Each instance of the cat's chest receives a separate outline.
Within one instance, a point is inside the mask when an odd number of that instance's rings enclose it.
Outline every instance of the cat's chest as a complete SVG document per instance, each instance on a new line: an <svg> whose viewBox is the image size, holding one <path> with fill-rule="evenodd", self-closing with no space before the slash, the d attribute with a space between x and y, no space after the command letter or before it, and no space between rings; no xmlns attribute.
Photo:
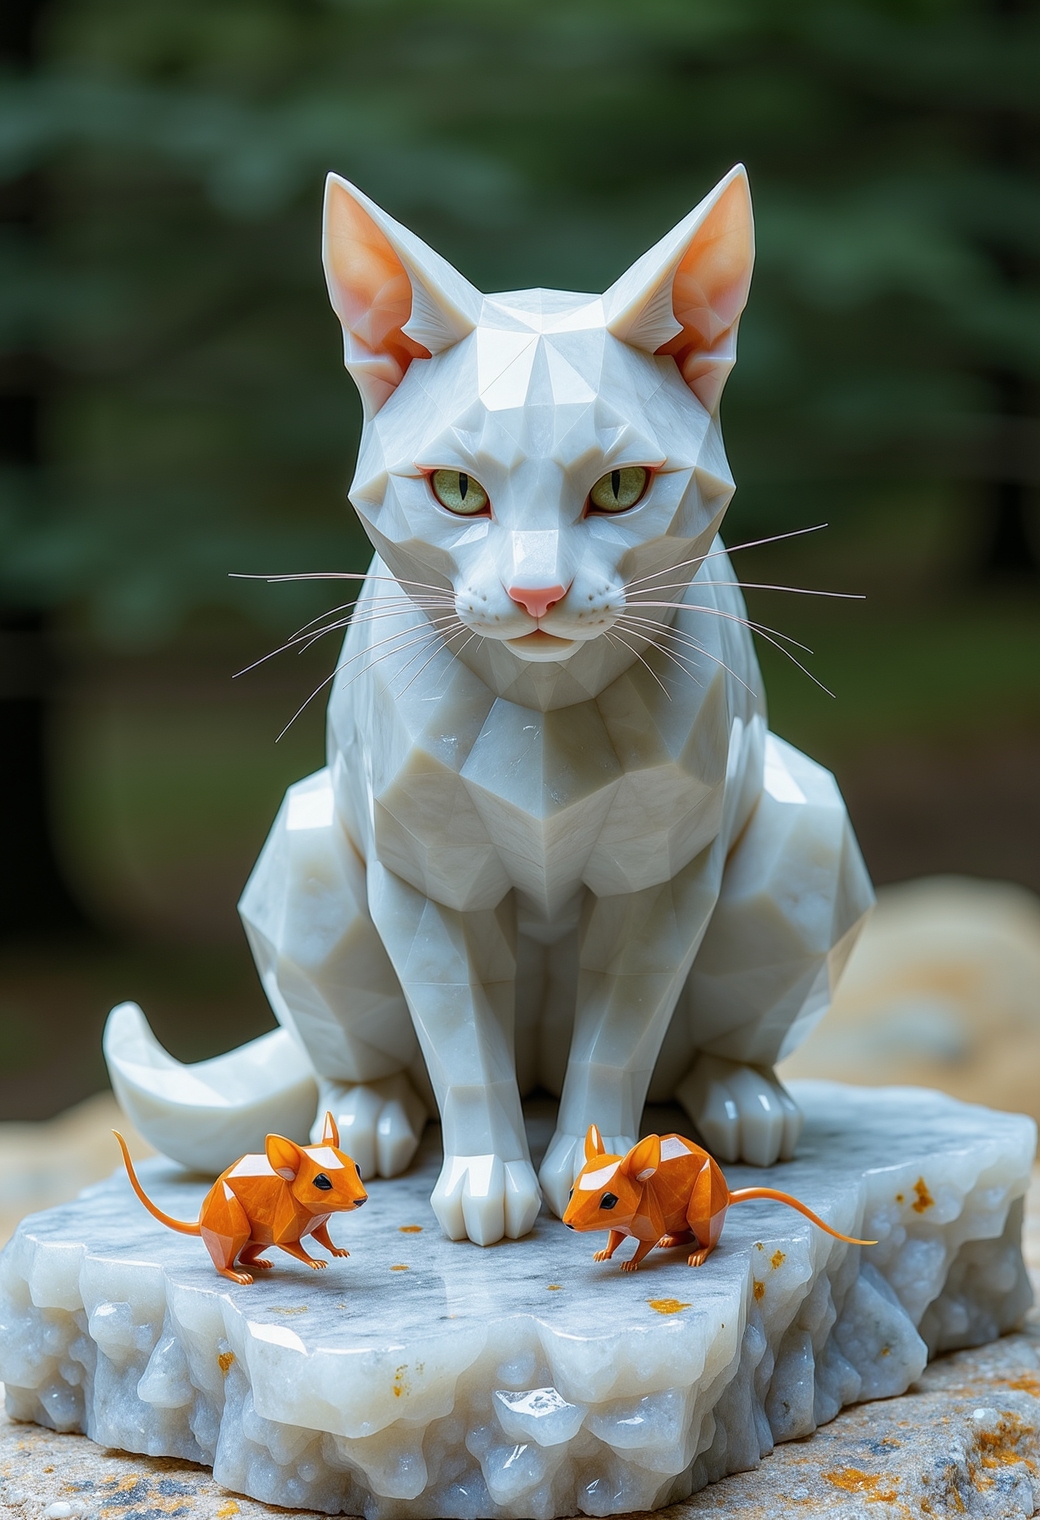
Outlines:
<svg viewBox="0 0 1040 1520"><path fill-rule="evenodd" d="M543 713L496 697L456 661L445 665L431 693L398 692L389 672L375 672L351 701L330 707L330 739L338 754L338 787L351 790L350 811L363 822L364 848L428 896L464 911L492 907L513 887L534 916L548 923L586 886L600 896L640 890L669 879L715 837L721 821L731 724L723 672L703 685L682 690L670 700L654 701L640 675L627 672L595 699Z"/></svg>

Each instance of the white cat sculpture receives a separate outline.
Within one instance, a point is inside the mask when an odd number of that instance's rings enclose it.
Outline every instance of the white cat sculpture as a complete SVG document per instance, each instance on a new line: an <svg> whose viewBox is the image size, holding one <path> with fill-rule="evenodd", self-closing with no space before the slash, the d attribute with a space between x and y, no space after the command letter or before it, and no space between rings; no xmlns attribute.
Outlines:
<svg viewBox="0 0 1040 1520"><path fill-rule="evenodd" d="M327 768L291 787L239 905L265 988L283 1030L219 1060L221 1124L209 1124L204 1068L181 1068L157 1049L133 1004L114 1011L106 1046L117 1091L147 1135L171 1155L218 1169L254 1143L249 1125L278 1112L279 1097L336 1113L344 1146L371 1176L407 1167L434 1099L443 1125L444 1164L431 1203L447 1235L486 1244L530 1230L543 1196L561 1214L593 1121L614 1154L634 1144L645 1098L677 1098L717 1157L768 1165L792 1154L802 1121L771 1069L823 1015L873 894L833 777L767 730L764 697L740 591L717 535L733 490L717 413L752 272L753 236L747 177L739 167L602 296L537 290L484 297L439 256L336 175L327 180L324 255L331 300L345 331L345 361L363 396L365 423L351 499L377 551L346 638L328 709ZM537 1178L530 1162L520 1094L540 1086L560 1096L558 1127Z"/></svg>

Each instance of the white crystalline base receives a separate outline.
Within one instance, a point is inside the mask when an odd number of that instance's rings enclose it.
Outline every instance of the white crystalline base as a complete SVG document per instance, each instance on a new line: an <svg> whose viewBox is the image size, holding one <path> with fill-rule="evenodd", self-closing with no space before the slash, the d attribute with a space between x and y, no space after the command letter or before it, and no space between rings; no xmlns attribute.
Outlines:
<svg viewBox="0 0 1040 1520"><path fill-rule="evenodd" d="M377 1517L441 1517L601 1515L662 1506L729 1472L753 1467L773 1443L807 1434L849 1402L902 1392L935 1352L991 1340L1018 1321L1031 1299L1017 1242L1035 1138L1032 1121L963 1105L920 1089L863 1090L805 1082L795 1089L808 1118L796 1161L767 1172L732 1167L729 1185L769 1184L796 1193L840 1229L880 1239L870 1251L843 1246L778 1204L748 1203L731 1211L721 1246L699 1271L686 1268L684 1252L659 1253L634 1276L590 1260L599 1238L574 1235L544 1216L530 1237L485 1250L441 1238L427 1200L438 1166L435 1131L408 1177L371 1185L371 1206L332 1230L354 1253L319 1275L275 1252L276 1270L249 1289L217 1279L199 1241L174 1235L147 1217L118 1176L68 1205L26 1220L0 1261L0 1367L12 1416L86 1434L106 1446L204 1461L227 1487L276 1504ZM193 1218L205 1187L159 1160L143 1167L146 1185L168 1212ZM657 1128L677 1122L659 1112L647 1116Z"/></svg>

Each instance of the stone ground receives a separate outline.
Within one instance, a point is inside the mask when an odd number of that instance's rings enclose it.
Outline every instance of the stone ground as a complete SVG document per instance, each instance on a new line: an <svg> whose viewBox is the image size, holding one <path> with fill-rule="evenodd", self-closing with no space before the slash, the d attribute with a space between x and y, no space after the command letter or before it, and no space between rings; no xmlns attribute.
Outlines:
<svg viewBox="0 0 1040 1520"><path fill-rule="evenodd" d="M745 1520L912 1520L960 1516L1012 1520L1040 1513L1040 1311L1034 1311L1022 1331L981 1349L952 1354L934 1362L905 1396L851 1407L807 1439L782 1444L752 1473L734 1475L660 1514L661 1520L694 1520L722 1514ZM140 1457L99 1447L82 1436L58 1434L0 1416L0 1516L5 1520L222 1520L274 1520L288 1513L222 1490L206 1469L178 1460ZM1025 1253L1040 1299L1040 1168L1036 1171L1027 1209Z"/></svg>

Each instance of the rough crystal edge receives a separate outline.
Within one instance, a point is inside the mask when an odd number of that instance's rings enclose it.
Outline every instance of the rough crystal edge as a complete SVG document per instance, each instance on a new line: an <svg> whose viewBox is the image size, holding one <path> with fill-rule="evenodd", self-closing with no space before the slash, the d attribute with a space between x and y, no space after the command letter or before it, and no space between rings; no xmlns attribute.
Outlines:
<svg viewBox="0 0 1040 1520"><path fill-rule="evenodd" d="M576 1434L555 1444L516 1441L493 1411L493 1383L506 1351L580 1408L566 1375L564 1340L530 1315L507 1321L511 1347L466 1329L460 1338L457 1376L424 1423L400 1421L361 1439L269 1420L255 1407L243 1318L230 1303L166 1281L162 1268L126 1263L121 1272L138 1305L97 1296L85 1247L39 1242L25 1224L0 1262L0 1335L9 1414L61 1430L79 1430L104 1445L207 1463L223 1485L273 1504L363 1515L369 1520L499 1517L541 1520L576 1512L604 1515L671 1504L726 1474L754 1467L774 1443L806 1435L852 1401L903 1393L932 1355L992 1339L1019 1323L1032 1298L1019 1248L1023 1196L1033 1155L1034 1126L1001 1115L1000 1134L972 1155L977 1173L964 1194L949 1186L925 1203L915 1221L893 1224L892 1170L865 1175L862 1190L862 1228L882 1241L870 1258L815 1233L805 1294L783 1322L775 1324L750 1272L738 1323L710 1346L708 1364L690 1358L691 1380L643 1394L588 1403ZM912 1191L919 1158L906 1164L906 1189Z"/></svg>

